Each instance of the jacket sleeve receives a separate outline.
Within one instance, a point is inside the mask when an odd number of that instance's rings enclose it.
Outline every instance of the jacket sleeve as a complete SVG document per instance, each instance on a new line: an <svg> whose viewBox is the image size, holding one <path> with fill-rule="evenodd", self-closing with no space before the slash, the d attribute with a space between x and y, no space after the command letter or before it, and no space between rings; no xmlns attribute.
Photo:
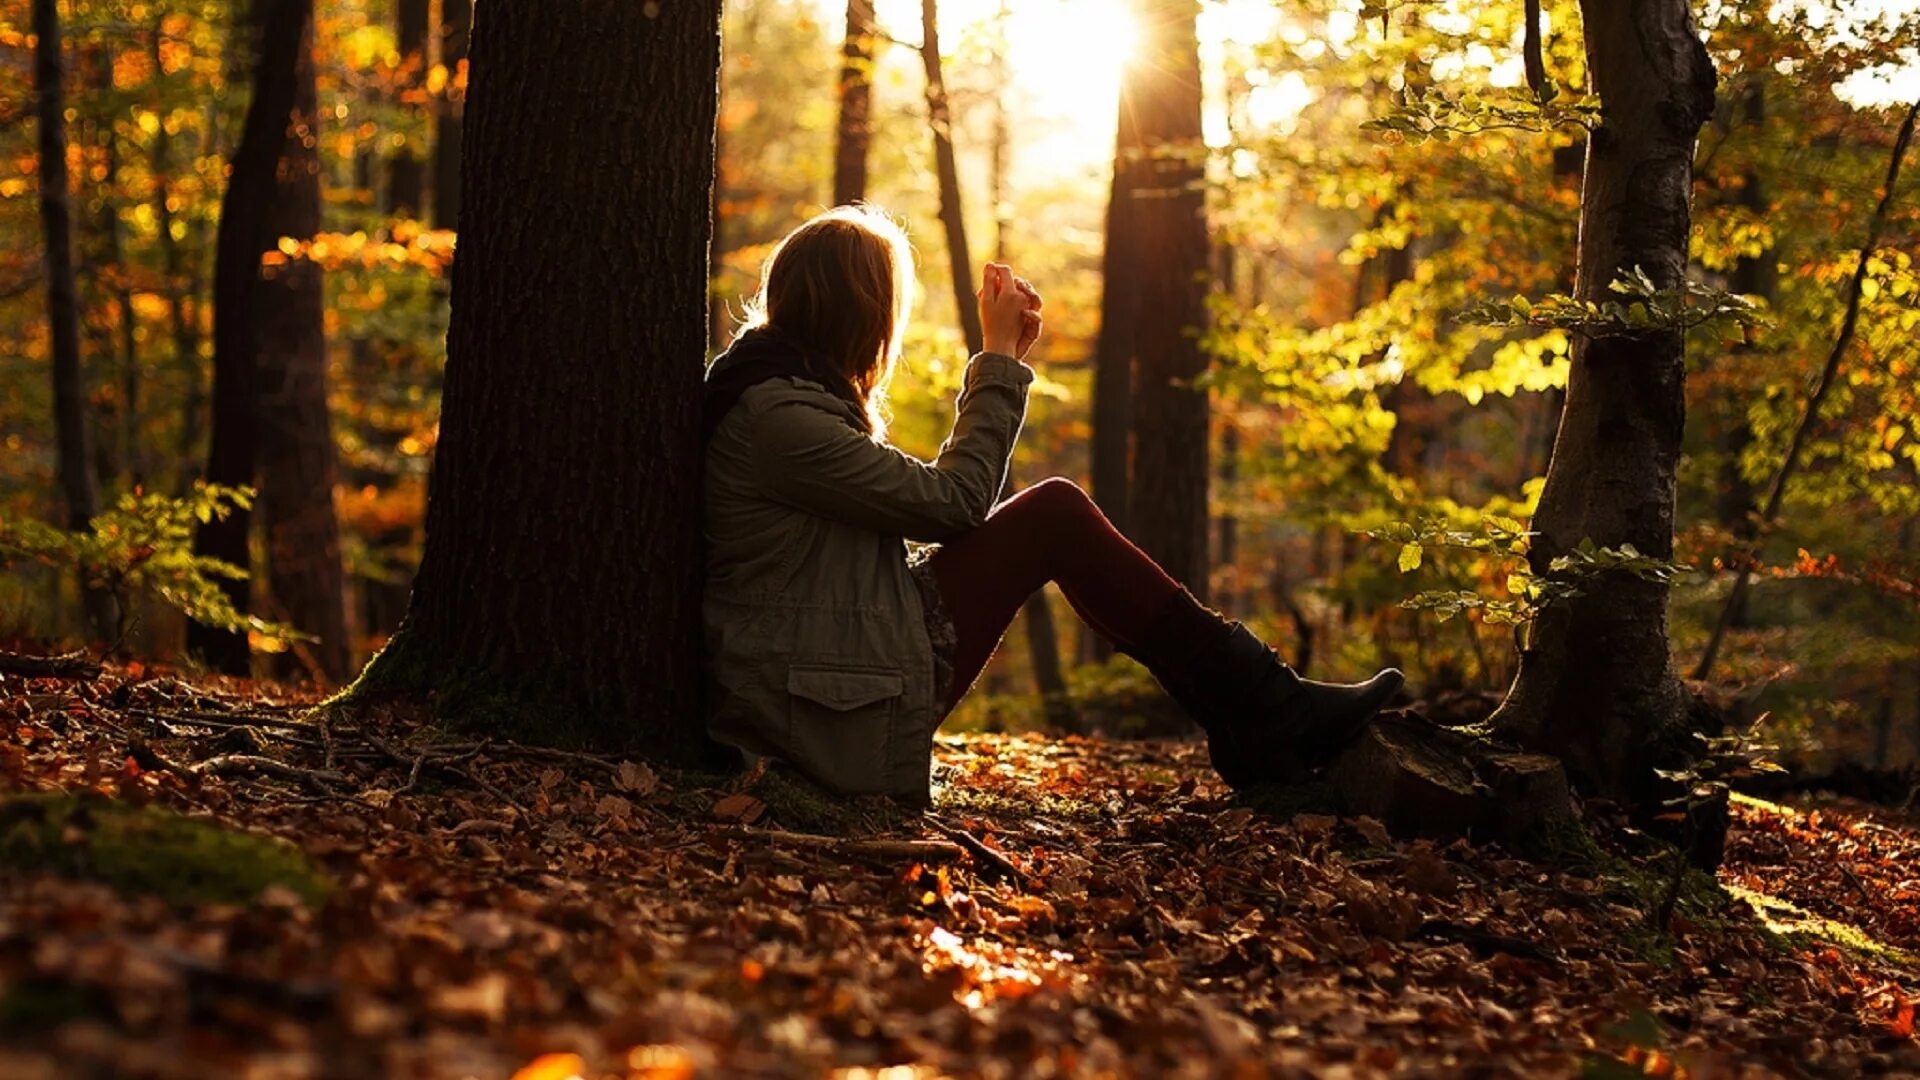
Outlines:
<svg viewBox="0 0 1920 1080"><path fill-rule="evenodd" d="M1024 419L1031 368L1010 357L982 352L970 361L957 403L955 425L934 462L927 463L875 440L848 422L837 404L814 394L784 396L756 416L751 436L754 471L769 497L806 512L925 543L949 538L980 524L1001 495L1015 441Z"/></svg>

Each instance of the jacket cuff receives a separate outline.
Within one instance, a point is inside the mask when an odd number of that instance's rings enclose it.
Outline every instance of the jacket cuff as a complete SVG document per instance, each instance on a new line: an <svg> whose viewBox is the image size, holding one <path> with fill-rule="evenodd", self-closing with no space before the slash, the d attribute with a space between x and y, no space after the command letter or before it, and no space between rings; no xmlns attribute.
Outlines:
<svg viewBox="0 0 1920 1080"><path fill-rule="evenodd" d="M968 388L990 385L998 385L1022 391L1032 383L1036 374L1029 366L1013 357L1001 353L982 352L973 356L968 365L965 382Z"/></svg>

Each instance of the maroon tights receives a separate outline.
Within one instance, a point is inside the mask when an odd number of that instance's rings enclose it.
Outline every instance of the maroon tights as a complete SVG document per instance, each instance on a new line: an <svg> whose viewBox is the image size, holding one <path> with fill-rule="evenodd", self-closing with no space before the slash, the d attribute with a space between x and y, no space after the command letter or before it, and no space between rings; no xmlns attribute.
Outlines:
<svg viewBox="0 0 1920 1080"><path fill-rule="evenodd" d="M948 705L958 702L985 666L1021 605L1047 582L1056 582L1081 619L1118 648L1132 651L1146 641L1152 622L1182 587L1118 531L1084 491L1070 481L1054 477L1030 487L997 506L981 526L941 546L928 562L957 632L954 685L949 690Z"/></svg>

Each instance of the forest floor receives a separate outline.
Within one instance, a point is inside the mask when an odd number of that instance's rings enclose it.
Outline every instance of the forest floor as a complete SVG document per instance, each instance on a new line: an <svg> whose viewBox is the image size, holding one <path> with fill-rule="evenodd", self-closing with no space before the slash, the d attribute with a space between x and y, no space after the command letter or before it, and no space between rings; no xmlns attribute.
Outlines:
<svg viewBox="0 0 1920 1080"><path fill-rule="evenodd" d="M1283 821L1238 804L1211 775L1198 744L977 736L940 743L943 789L930 815L852 813L877 829L822 836L821 808L764 777L751 785L653 770L643 763L485 743L432 742L430 729L384 713L324 726L272 687L179 678L134 664L89 680L0 678L0 1075L7 1077L564 1077L1105 1075L1686 1077L1920 1075L1913 1013L1920 968L1920 821L1860 806L1740 803L1720 880L1687 877L1667 927L1651 925L1669 878L1666 855L1571 840L1557 854L1528 857L1492 846L1399 841L1373 821L1301 813Z"/></svg>

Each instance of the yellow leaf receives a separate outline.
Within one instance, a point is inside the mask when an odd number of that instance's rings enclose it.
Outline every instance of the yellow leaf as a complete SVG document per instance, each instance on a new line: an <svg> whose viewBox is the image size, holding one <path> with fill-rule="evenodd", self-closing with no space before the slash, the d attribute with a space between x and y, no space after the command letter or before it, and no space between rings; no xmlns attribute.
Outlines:
<svg viewBox="0 0 1920 1080"><path fill-rule="evenodd" d="M1419 567L1423 560L1423 549L1418 543L1407 543L1402 546L1399 553L1397 562L1399 570L1403 573L1411 572Z"/></svg>

